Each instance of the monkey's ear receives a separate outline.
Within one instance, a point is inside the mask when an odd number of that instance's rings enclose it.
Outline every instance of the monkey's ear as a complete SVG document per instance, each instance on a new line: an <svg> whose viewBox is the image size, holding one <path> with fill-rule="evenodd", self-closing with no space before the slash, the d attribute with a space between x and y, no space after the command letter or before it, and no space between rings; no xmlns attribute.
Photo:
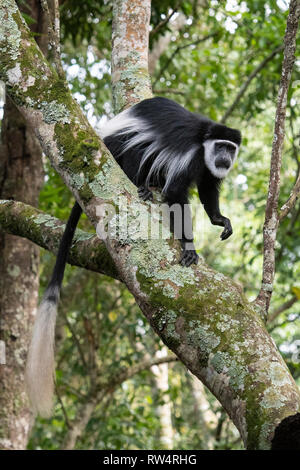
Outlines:
<svg viewBox="0 0 300 470"><path fill-rule="evenodd" d="M212 127L213 126L209 125L205 133L204 134L203 139L204 141L208 140L212 138Z"/></svg>
<svg viewBox="0 0 300 470"><path fill-rule="evenodd" d="M204 135L203 137L203 141L209 140L211 137L211 133L209 129Z"/></svg>

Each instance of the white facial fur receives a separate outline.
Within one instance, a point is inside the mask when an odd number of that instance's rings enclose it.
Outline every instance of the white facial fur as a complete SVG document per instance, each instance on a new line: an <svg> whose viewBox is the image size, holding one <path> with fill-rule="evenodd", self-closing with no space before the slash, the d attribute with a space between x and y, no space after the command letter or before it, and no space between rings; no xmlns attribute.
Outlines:
<svg viewBox="0 0 300 470"><path fill-rule="evenodd" d="M204 147L204 158L206 166L211 172L214 176L221 179L225 178L231 169L236 159L238 153L239 147L238 145L231 141L219 139L208 139L203 143ZM235 147L235 153L230 166L228 169L224 168L217 168L215 164L216 156L214 152L214 147L215 143L229 143Z"/></svg>

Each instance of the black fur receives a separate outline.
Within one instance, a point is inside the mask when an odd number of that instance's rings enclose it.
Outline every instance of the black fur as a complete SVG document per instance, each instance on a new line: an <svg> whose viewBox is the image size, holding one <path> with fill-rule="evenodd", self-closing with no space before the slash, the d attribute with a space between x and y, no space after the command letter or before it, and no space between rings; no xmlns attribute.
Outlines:
<svg viewBox="0 0 300 470"><path fill-rule="evenodd" d="M239 131L225 126L200 115L191 113L175 102L165 98L158 97L142 101L131 108L129 112L130 118L136 118L145 124L151 135L133 147L126 150L123 149L137 133L131 128L126 133L126 128L104 138L104 142L129 178L138 186L140 197L145 200L153 198L149 186L154 186L163 189L165 201L170 205L179 204L183 207L188 203L188 191L193 183L197 184L200 199L210 219L212 224L223 226L224 230L221 235L222 240L227 239L232 233L230 220L221 215L219 207L219 188L222 180L214 176L205 164L203 143L209 139L218 139L231 141L239 146L241 142L241 135ZM162 148L168 149L170 159L180 154L183 158L190 149L196 148L195 154L183 171L176 175L165 189L165 167L147 183L147 178L150 169ZM187 213L186 218L182 217L182 224L185 228L184 233L191 235L180 238L183 249L181 264L188 266L199 261L194 248L191 217ZM158 147L144 165L140 168L142 155L155 139L158 143ZM171 220L171 229L176 232L174 225L174 220Z"/></svg>
<svg viewBox="0 0 300 470"><path fill-rule="evenodd" d="M56 261L52 274L52 276L47 288L44 296L44 300L57 304L59 299L59 294L61 287L64 275L65 268L69 251L72 244L73 237L79 220L82 213L82 210L79 204L75 202L68 220L64 233L60 242L59 249L57 254Z"/></svg>
<svg viewBox="0 0 300 470"><path fill-rule="evenodd" d="M122 133L116 133L104 138L104 142L129 178L137 185L140 197L144 200L152 199L152 193L148 186L154 186L163 189L166 182L164 168L146 184L147 177L151 166L159 154L159 149L163 147L168 149L170 159L175 155L185 155L192 147L196 147L195 154L184 170L177 175L164 190L164 198L169 205L178 204L183 208L188 202L188 191L193 182L197 185L200 199L210 219L212 224L223 226L224 230L220 236L223 241L232 234L230 220L221 215L219 208L219 188L221 180L212 175L205 164L203 143L209 139L221 139L233 142L239 146L241 142L241 135L239 131L217 123L203 116L189 112L174 101L165 98L157 97L143 101L130 108L130 115L145 123L151 131L151 136L143 142L125 151L124 146L137 134L131 130L126 133L126 125ZM49 301L57 302L64 273L67 257L78 221L82 211L77 201L73 208L62 239L60 245L53 274L45 295ZM182 209L182 219L177 226L171 212L171 229L176 233L176 227L186 235L179 237L183 249L181 264L186 266L199 261L193 245L192 223L190 213L185 213ZM156 140L158 149L140 169L142 153Z"/></svg>

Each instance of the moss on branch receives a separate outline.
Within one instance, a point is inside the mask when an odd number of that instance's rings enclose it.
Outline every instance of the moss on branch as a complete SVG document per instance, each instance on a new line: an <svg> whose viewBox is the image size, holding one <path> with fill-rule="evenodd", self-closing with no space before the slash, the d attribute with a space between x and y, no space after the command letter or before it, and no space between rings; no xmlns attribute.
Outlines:
<svg viewBox="0 0 300 470"><path fill-rule="evenodd" d="M58 250L59 245L65 226L62 221L31 206L20 202L2 200L0 203L0 228L7 233L25 238L46 249L56 254ZM75 233L74 240L68 258L68 263L80 267L119 279L118 273L114 263L109 254L103 242L95 235L77 229Z"/></svg>

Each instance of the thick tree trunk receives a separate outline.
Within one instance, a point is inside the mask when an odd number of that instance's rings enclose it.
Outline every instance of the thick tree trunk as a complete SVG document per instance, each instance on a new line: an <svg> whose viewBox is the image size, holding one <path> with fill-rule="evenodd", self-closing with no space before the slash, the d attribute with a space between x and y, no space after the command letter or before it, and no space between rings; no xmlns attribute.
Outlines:
<svg viewBox="0 0 300 470"><path fill-rule="evenodd" d="M0 366L0 427L1 431L0 448L22 449L26 446L29 428L30 412L24 386L24 372L29 334L36 310L38 295L39 248L31 242L18 237L0 232L0 239L0 336L6 347L6 364ZM0 148L0 197L25 201L36 206L42 179L41 149L33 133L29 130L20 113L11 101L7 99L2 130L3 143Z"/></svg>
<svg viewBox="0 0 300 470"><path fill-rule="evenodd" d="M31 415L24 385L24 372L29 336L36 309L38 297L39 248L31 242L18 237L0 232L0 339L5 343L6 355L6 364L0 365L0 449L24 449L27 443L30 426ZM38 197L42 181L42 155L41 148L33 132L11 100L7 98L5 107L1 133L0 156L0 198L19 200L35 206L38 202ZM29 14L38 21L32 26L35 31L42 32L40 2L33 0L27 2L27 8L31 7ZM47 36L41 36L40 43L47 40Z"/></svg>
<svg viewBox="0 0 300 470"><path fill-rule="evenodd" d="M131 292L155 331L193 373L208 387L221 403L239 430L245 444L250 449L269 449L275 432L275 445L289 447L282 439L288 434L291 439L289 445L298 448L300 394L296 385L254 306L248 302L238 287L232 280L213 270L201 259L197 267L183 268L178 264L179 248L177 243L162 239L148 240L137 237L139 216L144 213L142 225L147 225L148 211L154 206L139 203L136 189L126 177L88 123L77 104L72 98L67 87L50 68L30 37L13 0L6 0L0 7L0 20L5 34L0 35L0 77L8 84L10 95L36 131L44 150L95 226L99 223L99 206L109 203L111 208L120 207L120 198L128 223L137 230L124 239L111 232L105 243L121 277ZM114 32L115 52L113 74L117 105L123 107L150 94L149 83L144 70L146 41L142 34L148 32L148 24L143 28L140 20L142 7L145 13L143 21L149 20L150 4L149 0L123 0L115 11L114 23L117 27ZM132 86L128 94L125 90L125 83ZM120 87L116 87L118 75L121 82ZM125 47L121 52L120 43Z"/></svg>

